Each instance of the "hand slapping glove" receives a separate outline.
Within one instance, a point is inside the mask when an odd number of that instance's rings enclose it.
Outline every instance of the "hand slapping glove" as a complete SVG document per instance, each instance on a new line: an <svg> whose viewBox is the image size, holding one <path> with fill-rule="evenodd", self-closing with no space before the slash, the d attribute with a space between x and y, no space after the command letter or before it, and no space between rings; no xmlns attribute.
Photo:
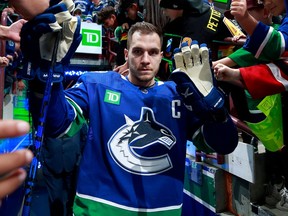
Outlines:
<svg viewBox="0 0 288 216"><path fill-rule="evenodd" d="M177 85L177 91L182 97L187 109L196 113L201 120L208 121L212 120L217 121L226 121L226 112L224 106L224 95L215 86L215 80L210 65L209 50L206 44L201 44L199 48L198 41L193 41L189 38L184 38L180 48L176 48L174 51L174 60L176 69L172 73L169 80L173 80Z"/></svg>
<svg viewBox="0 0 288 216"><path fill-rule="evenodd" d="M53 65L53 82L60 82L63 80L65 68L69 65L71 58L75 52L81 41L82 37L80 33L80 29L81 21L79 17L74 17L70 14L70 10L72 10L74 5L72 0L65 0L50 7L41 14L38 15L24 25L21 31L21 49L24 59L23 58L25 68L20 76L22 79L33 79L37 76L42 82L47 82L49 70L51 69L53 57L53 50L56 44L57 47L56 61Z"/></svg>

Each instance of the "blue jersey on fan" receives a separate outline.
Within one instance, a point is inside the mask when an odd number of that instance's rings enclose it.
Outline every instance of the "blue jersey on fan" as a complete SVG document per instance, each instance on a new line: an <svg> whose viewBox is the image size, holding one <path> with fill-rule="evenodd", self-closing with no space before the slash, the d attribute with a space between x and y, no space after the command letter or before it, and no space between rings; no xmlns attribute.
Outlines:
<svg viewBox="0 0 288 216"><path fill-rule="evenodd" d="M75 8L77 8L81 10L83 16L87 16L89 12L90 7L92 3L91 4L91 0L74 0Z"/></svg>
<svg viewBox="0 0 288 216"><path fill-rule="evenodd" d="M229 133L237 130L229 117L224 123L214 122L203 123L196 116L193 111L189 111L184 105L181 97L176 90L176 85L173 81L163 82L156 82L153 86L146 88L133 85L127 78L111 71L112 72L89 72L81 76L76 84L71 88L64 91L60 83L53 87L45 131L47 136L71 135L79 128L84 119L89 119L89 129L87 141L80 165L76 197L74 205L74 215L81 215L149 215L166 215L181 216L186 149L186 143L187 139L191 140L193 135L203 132L207 145L212 142L223 146L224 151L231 152L231 148L235 148L234 144L237 139L237 133ZM231 131L223 136L218 136L223 131L227 131L228 127ZM209 133L209 137L204 135Z"/></svg>
<svg viewBox="0 0 288 216"><path fill-rule="evenodd" d="M102 9L108 5L108 3L104 1L99 1L97 5L92 2L92 3L89 8L88 13L88 14L84 20L84 21L88 21L92 22L97 23L97 12L100 12L101 10Z"/></svg>

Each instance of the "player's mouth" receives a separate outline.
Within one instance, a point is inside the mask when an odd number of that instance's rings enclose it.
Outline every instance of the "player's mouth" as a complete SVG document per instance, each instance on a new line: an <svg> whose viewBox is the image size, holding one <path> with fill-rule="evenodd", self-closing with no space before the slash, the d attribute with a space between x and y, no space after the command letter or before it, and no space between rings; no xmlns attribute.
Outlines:
<svg viewBox="0 0 288 216"><path fill-rule="evenodd" d="M142 72L145 73L151 73L152 70L147 68L142 68L138 70Z"/></svg>

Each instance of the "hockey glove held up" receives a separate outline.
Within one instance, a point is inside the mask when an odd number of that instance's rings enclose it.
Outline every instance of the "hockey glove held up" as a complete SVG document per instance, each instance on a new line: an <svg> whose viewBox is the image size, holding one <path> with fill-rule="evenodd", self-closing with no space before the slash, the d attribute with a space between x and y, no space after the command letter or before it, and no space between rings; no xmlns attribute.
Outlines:
<svg viewBox="0 0 288 216"><path fill-rule="evenodd" d="M48 78L48 73L51 68L53 49L56 42L57 34L60 34L60 38L57 51L56 62L53 67L53 82L60 82L63 80L65 68L69 65L71 58L80 44L82 38L80 32L81 21L79 17L73 17L70 12L70 8L73 8L74 4L72 0L66 0L52 6L45 11L26 23L24 25L21 31L21 48L24 59L24 66L25 68L20 76L20 78L31 80L37 76L41 81L46 82Z"/></svg>
<svg viewBox="0 0 288 216"><path fill-rule="evenodd" d="M182 97L185 105L188 110L196 113L201 120L206 121L214 121L225 122L227 115L224 106L224 95L214 86L215 82L210 65L209 50L206 44L201 44L199 48L198 41L193 41L189 38L185 38L182 43L180 48L176 48L174 51L174 60L176 69L172 73L169 80L173 80L177 85L177 91Z"/></svg>

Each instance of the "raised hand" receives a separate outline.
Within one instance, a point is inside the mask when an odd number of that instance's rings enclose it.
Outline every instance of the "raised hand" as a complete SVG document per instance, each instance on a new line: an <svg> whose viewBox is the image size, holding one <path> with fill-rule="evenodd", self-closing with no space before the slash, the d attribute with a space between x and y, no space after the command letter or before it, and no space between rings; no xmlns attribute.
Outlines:
<svg viewBox="0 0 288 216"><path fill-rule="evenodd" d="M237 21L239 21L245 17L246 16L248 16L248 13L246 0L232 0L230 7L230 11L231 15L233 15Z"/></svg>
<svg viewBox="0 0 288 216"><path fill-rule="evenodd" d="M226 115L223 115L224 98L222 94L214 85L215 84L214 77L210 65L209 50L206 45L207 44L202 44L199 46L197 41L192 41L191 45L189 44L189 40L185 39L185 42L182 42L181 49L174 49L174 57L176 69L171 73L170 79L174 81L177 85L177 89L178 93L182 96L184 102L188 110L193 111L197 114L201 119L206 120L213 118L219 120L224 120ZM220 113L221 117L218 118Z"/></svg>
<svg viewBox="0 0 288 216"><path fill-rule="evenodd" d="M68 0L66 0L49 8L42 13L38 15L24 25L21 34L21 48L26 64L27 70L22 70L27 73L24 73L19 76L24 79L34 79L36 74L41 81L46 82L48 78L48 73L51 68L53 56L56 56L56 63L53 67L53 82L60 82L63 80L65 67L69 64L72 56L75 52L82 39L80 32L80 27L81 21L79 17L75 17L71 15L70 11L73 7ZM57 48L57 53L53 53L55 45Z"/></svg>

